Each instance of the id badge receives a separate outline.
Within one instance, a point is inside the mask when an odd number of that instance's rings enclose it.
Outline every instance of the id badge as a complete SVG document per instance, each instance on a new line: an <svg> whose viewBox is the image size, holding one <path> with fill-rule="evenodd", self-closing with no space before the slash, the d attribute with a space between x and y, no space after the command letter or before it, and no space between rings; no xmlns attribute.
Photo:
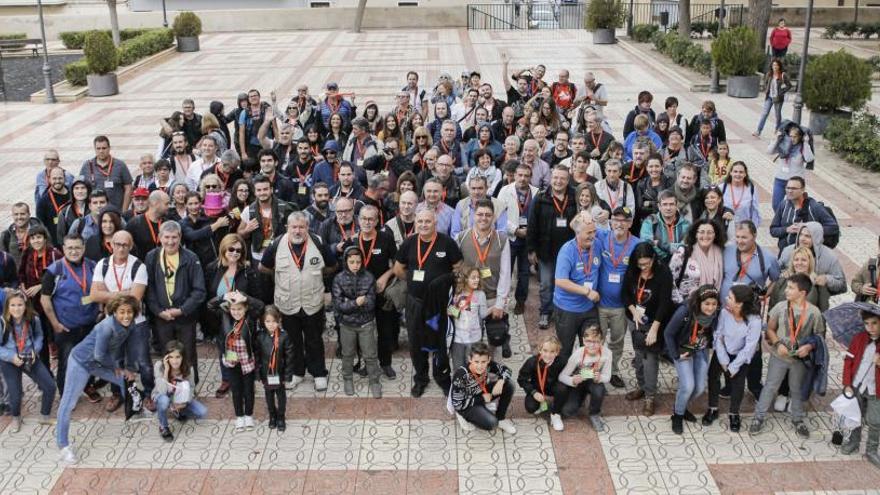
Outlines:
<svg viewBox="0 0 880 495"><path fill-rule="evenodd" d="M114 185L113 181L109 181L109 180L104 182L104 188L107 189L111 189L115 186Z"/></svg>
<svg viewBox="0 0 880 495"><path fill-rule="evenodd" d="M276 385L280 385L280 377L277 375L268 375L267 378L267 384L271 386Z"/></svg>
<svg viewBox="0 0 880 495"><path fill-rule="evenodd" d="M423 282L425 277L425 271L423 270L415 270L413 271L412 280L415 282Z"/></svg>
<svg viewBox="0 0 880 495"><path fill-rule="evenodd" d="M527 217L519 217L519 225L520 227L524 227L527 226L528 222L528 221Z"/></svg>
<svg viewBox="0 0 880 495"><path fill-rule="evenodd" d="M608 279L609 283L613 283L617 284L621 283L621 275L618 273L609 273L608 275Z"/></svg>
<svg viewBox="0 0 880 495"><path fill-rule="evenodd" d="M298 193L300 196L307 195L307 190L306 186L302 186L301 184L298 189Z"/></svg>
<svg viewBox="0 0 880 495"><path fill-rule="evenodd" d="M481 268L480 271L481 278L491 278L492 276L492 272L490 268L486 267L487 268Z"/></svg>
<svg viewBox="0 0 880 495"><path fill-rule="evenodd" d="M485 408L493 413L497 411L498 405L496 402L493 401L485 404Z"/></svg>
<svg viewBox="0 0 880 495"><path fill-rule="evenodd" d="M580 372L580 375L582 379L587 380L592 380L594 377L594 371L590 368L582 368Z"/></svg>
<svg viewBox="0 0 880 495"><path fill-rule="evenodd" d="M542 402L541 401L538 411L538 413L542 413L548 411L549 409L549 407L546 401Z"/></svg>
<svg viewBox="0 0 880 495"><path fill-rule="evenodd" d="M588 291L592 291L593 289L593 283L589 281L583 283L584 288Z"/></svg>
<svg viewBox="0 0 880 495"><path fill-rule="evenodd" d="M225 353L225 360L229 363L237 363L238 361L238 356L237 352L231 350L227 350Z"/></svg>
<svg viewBox="0 0 880 495"><path fill-rule="evenodd" d="M454 318L458 318L460 314L460 310L455 306L450 305L447 309L447 314L450 316Z"/></svg>
<svg viewBox="0 0 880 495"><path fill-rule="evenodd" d="M784 173L789 173L790 171L790 166L786 165L784 165L781 167L781 171Z"/></svg>
<svg viewBox="0 0 880 495"><path fill-rule="evenodd" d="M269 247L272 241L271 239L264 239L261 245L263 249L265 249Z"/></svg>
<svg viewBox="0 0 880 495"><path fill-rule="evenodd" d="M356 165L361 168L363 168L364 162L364 160L363 159L359 159L358 161L357 159Z"/></svg>
<svg viewBox="0 0 880 495"><path fill-rule="evenodd" d="M81 304L84 305L88 305L93 303L92 298L89 296L83 296L81 299Z"/></svg>
<svg viewBox="0 0 880 495"><path fill-rule="evenodd" d="M58 224L59 220L58 216L57 218L56 216L53 220L53 222L56 226Z"/></svg>
<svg viewBox="0 0 880 495"><path fill-rule="evenodd" d="M567 221L564 217L562 218L557 218L556 221L556 227L564 228L568 226Z"/></svg>

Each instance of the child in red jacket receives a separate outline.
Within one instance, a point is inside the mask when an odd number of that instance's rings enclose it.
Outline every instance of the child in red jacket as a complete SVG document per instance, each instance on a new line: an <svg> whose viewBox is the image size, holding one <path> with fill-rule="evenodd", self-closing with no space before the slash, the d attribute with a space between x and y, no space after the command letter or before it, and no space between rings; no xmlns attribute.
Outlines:
<svg viewBox="0 0 880 495"><path fill-rule="evenodd" d="M866 446L866 460L880 469L880 453L877 448L880 444L880 315L863 310L862 317L865 324L865 331L854 336L844 360L843 381L844 393L851 397L854 393L858 399L864 420L868 428L868 436ZM842 454L851 454L858 451L861 437L862 427L854 429L848 442L840 448Z"/></svg>

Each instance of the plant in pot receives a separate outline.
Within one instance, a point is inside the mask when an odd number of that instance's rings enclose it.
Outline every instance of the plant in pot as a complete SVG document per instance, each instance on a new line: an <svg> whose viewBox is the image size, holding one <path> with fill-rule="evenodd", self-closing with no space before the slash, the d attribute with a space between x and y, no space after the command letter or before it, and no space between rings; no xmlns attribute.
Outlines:
<svg viewBox="0 0 880 495"><path fill-rule="evenodd" d="M869 63L847 52L841 50L836 52L829 52L809 61L804 75L803 98L804 103L810 110L809 126L814 134L822 134L833 116L850 118L852 112L861 109L871 96L871 75L872 69Z"/></svg>
<svg viewBox="0 0 880 495"><path fill-rule="evenodd" d="M118 51L114 45L111 37L108 33L100 31L90 31L85 37L83 49L88 69L87 80L89 95L98 97L118 94L118 83L115 71L118 66Z"/></svg>
<svg viewBox="0 0 880 495"><path fill-rule="evenodd" d="M622 27L625 15L622 3L618 0L592 0L588 5L586 15L586 28L592 32L593 44L610 44L616 42L615 29Z"/></svg>
<svg viewBox="0 0 880 495"><path fill-rule="evenodd" d="M756 72L764 61L764 54L759 44L755 32L749 27L742 26L730 29L723 30L711 44L711 57L721 75L727 76L727 94L732 97L749 98L754 98L758 96L760 79Z"/></svg>
<svg viewBox="0 0 880 495"><path fill-rule="evenodd" d="M199 36L202 31L202 26L200 18L192 12L182 12L175 17L172 27L177 39L177 50L180 52L194 52L199 51Z"/></svg>

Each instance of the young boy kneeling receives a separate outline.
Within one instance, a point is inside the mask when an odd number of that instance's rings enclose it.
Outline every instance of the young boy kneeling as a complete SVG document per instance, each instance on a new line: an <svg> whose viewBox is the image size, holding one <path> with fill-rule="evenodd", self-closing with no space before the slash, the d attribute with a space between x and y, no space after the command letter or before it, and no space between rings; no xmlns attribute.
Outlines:
<svg viewBox="0 0 880 495"><path fill-rule="evenodd" d="M598 432L604 432L605 424L601 417L601 408L606 392L605 384L610 381L612 370L611 351L604 343L604 336L601 330L594 324L586 328L583 333L583 347L575 348L565 367L559 375L559 381L568 386L571 392L562 408L562 413L564 417L574 416L585 401L587 395L591 395L589 410L589 418L594 429Z"/></svg>
<svg viewBox="0 0 880 495"><path fill-rule="evenodd" d="M559 375L565 365L565 361L558 358L561 348L561 343L555 335L550 335L543 340L537 354L530 357L525 361L520 369L517 380L518 384L525 391L525 408L527 412L534 414L540 414L550 410L550 422L555 431L563 431L564 427L561 415L561 409L569 394L570 388L559 382Z"/></svg>
<svg viewBox="0 0 880 495"><path fill-rule="evenodd" d="M497 427L510 434L516 434L516 429L511 420L504 419L515 389L511 380L512 372L509 368L491 360L489 347L485 343L479 342L471 346L468 365L458 368L453 375L451 390L451 401L462 430L466 432L474 430L474 426L484 430L490 431ZM493 401L498 400L497 404Z"/></svg>
<svg viewBox="0 0 880 495"><path fill-rule="evenodd" d="M868 461L875 466L880 467L880 453L877 448L880 443L880 315L863 310L861 315L865 325L865 331L854 335L844 359L843 382L845 394L849 397L855 395L858 399L864 421L868 428L868 435L865 454ZM862 427L853 430L847 443L841 446L840 453L848 455L859 451Z"/></svg>

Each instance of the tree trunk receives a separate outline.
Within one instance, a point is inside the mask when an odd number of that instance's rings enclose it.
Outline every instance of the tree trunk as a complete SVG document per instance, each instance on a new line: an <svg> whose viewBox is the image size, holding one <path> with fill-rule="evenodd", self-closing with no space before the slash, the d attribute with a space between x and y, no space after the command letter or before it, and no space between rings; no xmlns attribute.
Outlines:
<svg viewBox="0 0 880 495"><path fill-rule="evenodd" d="M678 5L678 31L679 35L687 39L690 35L691 16L690 13L690 0L679 0Z"/></svg>
<svg viewBox="0 0 880 495"><path fill-rule="evenodd" d="M748 14L747 25L755 31L760 46L764 49L767 42L767 32L770 20L771 10L771 0L749 0L748 5Z"/></svg>
<svg viewBox="0 0 880 495"><path fill-rule="evenodd" d="M119 47L121 42L119 28L118 18L116 8L117 0L107 0L107 4L110 12L110 19L112 36L113 42L116 47Z"/></svg>

